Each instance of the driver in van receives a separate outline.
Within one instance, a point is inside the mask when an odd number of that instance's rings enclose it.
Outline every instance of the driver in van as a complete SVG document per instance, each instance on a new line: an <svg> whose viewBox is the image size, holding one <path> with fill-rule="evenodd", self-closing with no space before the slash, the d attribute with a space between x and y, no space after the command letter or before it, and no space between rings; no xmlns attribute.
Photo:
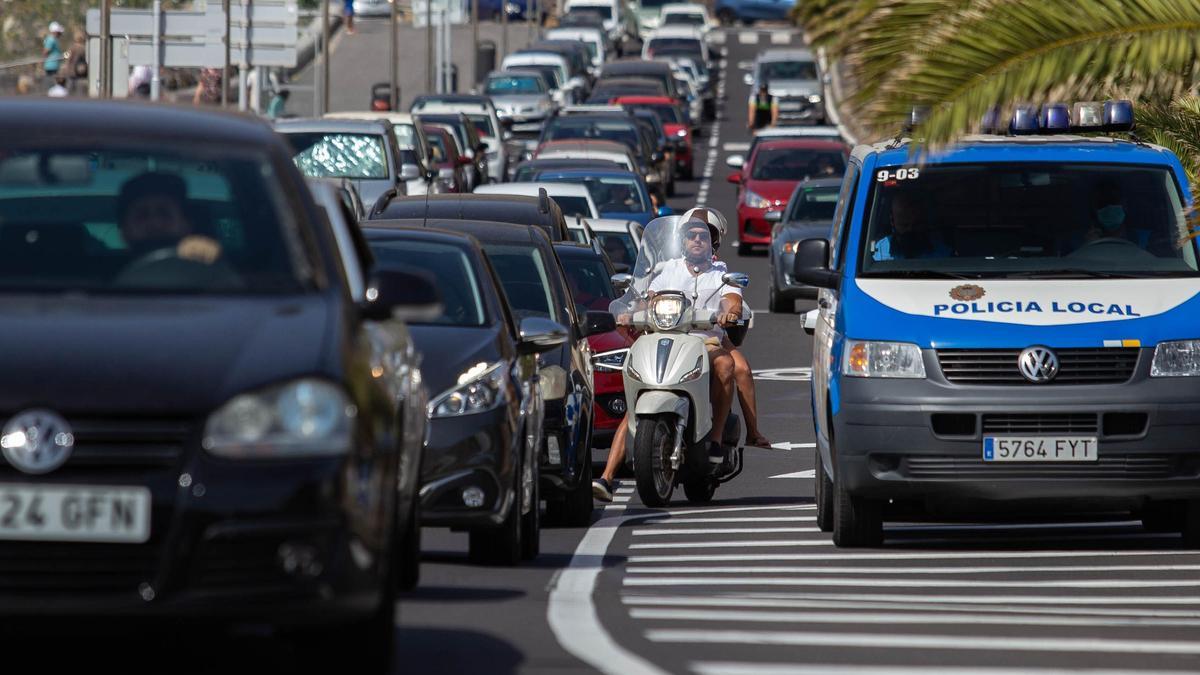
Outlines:
<svg viewBox="0 0 1200 675"><path fill-rule="evenodd" d="M1130 226L1120 183L1115 180L1105 179L1099 181L1094 188L1092 222L1085 238L1085 244L1105 239L1119 239L1128 241L1144 249L1149 248L1151 231Z"/></svg>
<svg viewBox="0 0 1200 675"><path fill-rule="evenodd" d="M904 192L897 192L891 196L890 210L892 233L875 242L872 260L879 261L924 258L944 258L953 255L952 249L935 233L931 233L927 208L917 196Z"/></svg>

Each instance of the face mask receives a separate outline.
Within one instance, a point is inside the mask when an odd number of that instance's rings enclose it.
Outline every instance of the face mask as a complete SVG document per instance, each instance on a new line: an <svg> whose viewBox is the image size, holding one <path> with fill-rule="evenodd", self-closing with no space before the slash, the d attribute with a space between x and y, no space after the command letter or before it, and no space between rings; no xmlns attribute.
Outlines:
<svg viewBox="0 0 1200 675"><path fill-rule="evenodd" d="M1124 223L1125 217L1125 211L1121 205L1111 205L1100 208L1096 212L1096 217L1102 229L1111 231L1119 228Z"/></svg>

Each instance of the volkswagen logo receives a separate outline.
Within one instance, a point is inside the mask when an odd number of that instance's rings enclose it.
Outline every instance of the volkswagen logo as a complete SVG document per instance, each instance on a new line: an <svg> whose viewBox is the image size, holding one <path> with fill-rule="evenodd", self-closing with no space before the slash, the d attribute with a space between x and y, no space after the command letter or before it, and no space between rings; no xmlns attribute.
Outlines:
<svg viewBox="0 0 1200 675"><path fill-rule="evenodd" d="M1059 362L1057 357L1051 349L1043 346L1034 346L1023 350L1018 357L1018 366L1021 373L1027 380L1033 383L1045 383L1051 381L1057 376L1059 369Z"/></svg>
<svg viewBox="0 0 1200 675"><path fill-rule="evenodd" d="M43 474L55 470L64 464L70 456L74 445L74 437L67 422L55 412L44 409L34 409L21 412L6 423L0 433L0 451L9 464L26 474Z"/></svg>

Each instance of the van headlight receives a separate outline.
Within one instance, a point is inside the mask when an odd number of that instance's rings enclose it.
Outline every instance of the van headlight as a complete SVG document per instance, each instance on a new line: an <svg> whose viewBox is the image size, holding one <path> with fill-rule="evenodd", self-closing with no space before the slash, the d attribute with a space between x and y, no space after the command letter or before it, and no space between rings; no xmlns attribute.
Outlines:
<svg viewBox="0 0 1200 675"><path fill-rule="evenodd" d="M921 350L916 344L896 342L846 340L843 367L845 375L853 377L902 378L922 379L926 377Z"/></svg>
<svg viewBox="0 0 1200 675"><path fill-rule="evenodd" d="M681 295L673 294L661 294L651 300L649 309L652 321L659 330L670 330L675 328L679 323L686 304L685 300Z"/></svg>
<svg viewBox="0 0 1200 675"><path fill-rule="evenodd" d="M208 417L201 445L211 454L230 459L265 459L334 456L348 453L351 447L354 422L357 410L341 387L331 382L314 378L305 378L234 397Z"/></svg>
<svg viewBox="0 0 1200 675"><path fill-rule="evenodd" d="M493 364L478 364L459 376L459 384L434 398L427 404L427 413L431 419L481 413L495 408L504 400L506 379L506 371L503 361Z"/></svg>
<svg viewBox="0 0 1200 675"><path fill-rule="evenodd" d="M1151 371L1151 377L1183 377L1200 375L1200 340L1183 340L1177 341L1161 342L1156 346L1152 362Z"/></svg>

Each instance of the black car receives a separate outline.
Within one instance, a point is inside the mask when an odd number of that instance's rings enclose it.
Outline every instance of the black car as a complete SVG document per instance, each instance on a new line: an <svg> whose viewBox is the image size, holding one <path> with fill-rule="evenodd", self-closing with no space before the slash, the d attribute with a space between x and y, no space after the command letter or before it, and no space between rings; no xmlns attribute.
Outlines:
<svg viewBox="0 0 1200 675"><path fill-rule="evenodd" d="M623 96L669 96L668 90L659 82L655 80L636 78L602 78L596 82L587 101L588 104L607 104Z"/></svg>
<svg viewBox="0 0 1200 675"><path fill-rule="evenodd" d="M626 80L643 80L657 82L662 86L666 96L679 100L686 106L686 99L681 99L684 93L677 89L672 69L669 63L662 61L651 61L638 58L636 59L625 59L605 64L598 79L598 85L617 79Z"/></svg>
<svg viewBox="0 0 1200 675"><path fill-rule="evenodd" d="M547 196L495 195L472 194L468 195L432 195L428 197L397 198L375 210L369 217L373 220L419 219L440 220L479 220L539 226L553 241L563 241L571 239L563 213L557 204Z"/></svg>
<svg viewBox="0 0 1200 675"><path fill-rule="evenodd" d="M619 165L605 160L595 159L552 158L548 159L534 159L522 162L516 167L512 182L534 182L539 174L547 171L586 170L592 169L604 171L623 168Z"/></svg>
<svg viewBox="0 0 1200 675"><path fill-rule="evenodd" d="M374 670L387 665L394 630L398 439L403 435L396 402L371 365L404 353L375 353L363 327L409 302L434 310L436 292L426 278L400 272L377 274L363 303L353 301L332 231L312 199L286 142L262 122L243 116L139 104L70 100L11 99L0 108L0 293L5 315L0 401L3 430L0 501L14 518L0 518L0 612L7 626L27 617L117 617L158 620L204 619L224 625L267 624L304 631L300 646L321 660L348 659Z"/></svg>
<svg viewBox="0 0 1200 675"><path fill-rule="evenodd" d="M591 483L591 443L594 395L587 338L593 326L601 328L612 319L608 312L580 317L572 299L565 273L550 241L540 228L491 222L442 220L427 222L427 226L470 234L480 241L503 287L510 307L518 322L530 317L552 320L569 328L568 342L541 355L539 375L545 407L544 438L540 454L541 495L547 501L547 517L551 522L585 526L590 520L592 508Z"/></svg>
<svg viewBox="0 0 1200 675"><path fill-rule="evenodd" d="M438 365L424 371L426 388L431 392L428 408L430 428L422 464L420 496L422 524L469 530L469 556L477 561L510 565L536 556L539 549L538 452L541 444L543 411L537 375L537 354L565 343L568 329L540 317L514 318L494 271L474 237L444 230L406 227L377 227L377 223L363 229L374 255L377 270L421 270L437 279L444 307L440 316L410 325L411 334L427 362Z"/></svg>

